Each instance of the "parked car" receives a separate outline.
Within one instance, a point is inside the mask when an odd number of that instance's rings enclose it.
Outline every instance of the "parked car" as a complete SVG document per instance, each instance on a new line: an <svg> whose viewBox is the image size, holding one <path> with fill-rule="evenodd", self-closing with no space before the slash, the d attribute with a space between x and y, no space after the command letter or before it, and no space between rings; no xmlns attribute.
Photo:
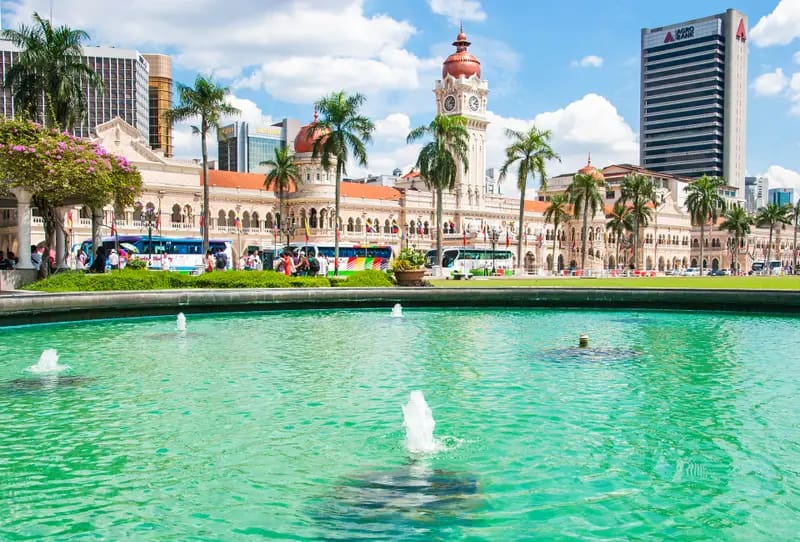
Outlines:
<svg viewBox="0 0 800 542"><path fill-rule="evenodd" d="M720 269L716 269L711 271L710 275L713 276L730 276L730 271L731 270L722 268Z"/></svg>
<svg viewBox="0 0 800 542"><path fill-rule="evenodd" d="M682 274L685 276L700 276L700 272L699 268L689 267Z"/></svg>

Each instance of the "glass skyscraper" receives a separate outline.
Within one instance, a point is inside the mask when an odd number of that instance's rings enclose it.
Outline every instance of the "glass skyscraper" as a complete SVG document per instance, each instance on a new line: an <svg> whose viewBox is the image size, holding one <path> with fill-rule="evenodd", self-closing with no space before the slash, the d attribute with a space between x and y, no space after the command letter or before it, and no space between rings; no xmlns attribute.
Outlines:
<svg viewBox="0 0 800 542"><path fill-rule="evenodd" d="M283 148L291 145L299 129L299 122L291 119L285 119L272 125L254 126L247 122L237 122L221 127L218 132L218 166L220 170L257 173L266 173L268 168L260 163L274 158L274 151L278 148Z"/></svg>
<svg viewBox="0 0 800 542"><path fill-rule="evenodd" d="M104 90L90 89L87 82L84 87L86 95L86 113L80 124L74 128L73 133L80 137L90 137L97 125L107 122L118 116L134 127L149 141L149 92L148 87L149 65L146 59L135 50L91 46L84 48L84 61L102 78ZM0 39L0 81L2 114L6 118L14 118L15 106L11 91L4 84L6 74L19 55L19 50L9 41Z"/></svg>
<svg viewBox="0 0 800 542"><path fill-rule="evenodd" d="M641 30L641 99L640 162L643 167L655 171L690 177L708 175L724 177L727 184L738 188L737 199L744 200L745 181L747 64L747 16L731 8L724 13L667 26Z"/></svg>

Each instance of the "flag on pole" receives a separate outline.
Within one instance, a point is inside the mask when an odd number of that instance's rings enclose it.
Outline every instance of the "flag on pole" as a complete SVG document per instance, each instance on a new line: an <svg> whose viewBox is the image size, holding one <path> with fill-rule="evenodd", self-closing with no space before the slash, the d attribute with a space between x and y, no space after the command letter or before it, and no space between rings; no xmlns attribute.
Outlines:
<svg viewBox="0 0 800 542"><path fill-rule="evenodd" d="M467 236L466 231L462 230L463 246L467 246Z"/></svg>
<svg viewBox="0 0 800 542"><path fill-rule="evenodd" d="M242 225L241 220L239 216L236 216L234 220L234 225L235 229L238 233L242 231Z"/></svg>
<svg viewBox="0 0 800 542"><path fill-rule="evenodd" d="M487 227L485 223L483 226L483 238L484 244L487 240Z"/></svg>
<svg viewBox="0 0 800 542"><path fill-rule="evenodd" d="M506 232L506 239L505 244L506 248L509 248L510 244L509 232L507 230Z"/></svg>
<svg viewBox="0 0 800 542"><path fill-rule="evenodd" d="M541 234L539 234L537 238L537 244L540 249L543 245L543 235Z"/></svg>
<svg viewBox="0 0 800 542"><path fill-rule="evenodd" d="M393 218L391 227L392 229L392 233L400 233L399 226L395 218L394 220Z"/></svg>
<svg viewBox="0 0 800 542"><path fill-rule="evenodd" d="M74 211L70 210L67 215L67 229L71 231L73 228L73 212Z"/></svg>
<svg viewBox="0 0 800 542"><path fill-rule="evenodd" d="M200 234L202 235L203 234L204 220L204 214L201 214L199 221Z"/></svg>
<svg viewBox="0 0 800 542"><path fill-rule="evenodd" d="M305 240L307 244L309 241L310 235L310 231L308 221L306 217L304 220Z"/></svg>
<svg viewBox="0 0 800 542"><path fill-rule="evenodd" d="M111 231L111 235L112 237L116 235L116 225L115 216L114 212L112 212Z"/></svg>
<svg viewBox="0 0 800 542"><path fill-rule="evenodd" d="M156 225L156 229L160 232L161 232L161 202L159 198L159 205L157 213Z"/></svg>

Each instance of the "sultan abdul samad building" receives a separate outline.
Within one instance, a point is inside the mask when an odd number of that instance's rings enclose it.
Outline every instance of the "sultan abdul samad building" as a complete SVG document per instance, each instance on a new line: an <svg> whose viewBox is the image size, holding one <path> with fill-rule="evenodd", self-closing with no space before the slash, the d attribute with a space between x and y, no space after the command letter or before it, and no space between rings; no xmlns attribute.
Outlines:
<svg viewBox="0 0 800 542"><path fill-rule="evenodd" d="M543 217L549 195L567 189L572 173L550 179L547 193L539 194L539 199L526 201L524 231L517 231L519 199L498 195L486 175L486 137L489 82L481 78L481 62L468 51L470 43L462 29L453 43L456 50L443 62L442 78L434 86L437 114L466 116L470 138L468 172L459 172L456 189L444 197L445 245L490 248L485 231L499 231L499 248L507 244L515 255L519 243L523 243L523 271L534 274L549 269L554 251L558 270L574 266L580 261L580 225L577 220L562 225L556 233ZM310 243L334 241L334 175L325 171L312 156L312 140L317 134L316 119L301 128L292 145L304 182L286 198L287 232L281 233L275 228L279 205L277 194L264 188L264 175L210 170L210 233L212 238L232 240L235 254L253 247L266 248L279 247L288 235L293 243L304 243L308 223ZM341 192L342 242L392 244L397 251L403 243L425 250L435 244L435 199L416 171L397 178L392 186L343 181ZM171 159L151 149L139 130L117 118L96 127L94 138L109 151L126 157L140 169L144 182L141 205L161 213L161 234L176 236L199 236L202 199L201 168L194 162ZM699 230L693 228L685 208L685 187L689 179L649 171L630 164L616 164L598 170L589 162L579 171L605 177L606 214L620 195L619 185L624 176L635 171L654 178L661 202L654 211L654 220L643 231L637 268L662 270L699 265ZM43 240L40 216L25 202L5 201L0 207L0 249L15 251L30 239L34 244ZM587 247L587 267L596 270L631 264L632 247L605 230L606 217L598 215L589 228ZM713 227L706 234L705 256L708 267L730 267L731 261L727 235ZM140 213L132 209L106 208L105 223L111 225L113 213L120 235L147 232ZM757 231L748 241L739 264L746 270L753 259L763 259L768 232ZM75 207L72 212L72 244L90 238L91 221L88 209ZM791 231L779 232L771 253L788 263L791 259ZM18 228L18 217L31 216L30 223ZM732 200L737 196L732 187L723 194ZM70 211L65 208L65 222Z"/></svg>

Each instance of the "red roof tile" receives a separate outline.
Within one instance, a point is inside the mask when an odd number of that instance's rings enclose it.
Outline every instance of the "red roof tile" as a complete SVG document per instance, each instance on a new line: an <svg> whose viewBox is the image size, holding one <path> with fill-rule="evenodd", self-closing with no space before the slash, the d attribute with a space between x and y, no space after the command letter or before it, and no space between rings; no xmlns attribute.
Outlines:
<svg viewBox="0 0 800 542"><path fill-rule="evenodd" d="M209 186L215 186L223 188L236 188L260 190L264 190L264 183L265 175L257 173L245 173L217 170L209 170ZM202 171L199 176L199 183L202 187Z"/></svg>
<svg viewBox="0 0 800 542"><path fill-rule="evenodd" d="M400 192L396 189L391 187L348 182L341 182L341 194L345 197L384 200L400 200Z"/></svg>

